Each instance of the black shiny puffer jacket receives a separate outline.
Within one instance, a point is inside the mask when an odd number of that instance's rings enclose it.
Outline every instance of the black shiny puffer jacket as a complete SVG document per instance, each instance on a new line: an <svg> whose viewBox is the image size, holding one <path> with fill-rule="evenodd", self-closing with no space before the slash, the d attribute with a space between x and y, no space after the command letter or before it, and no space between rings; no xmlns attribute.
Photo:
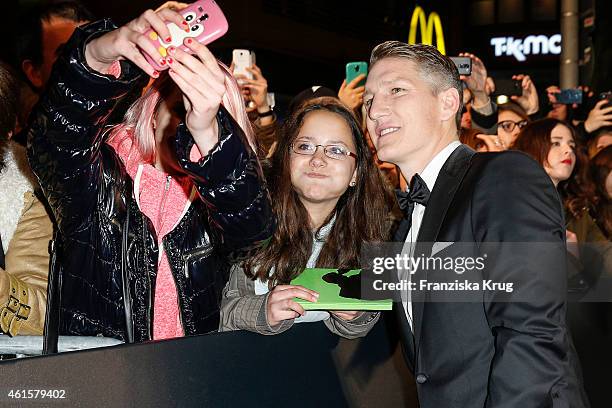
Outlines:
<svg viewBox="0 0 612 408"><path fill-rule="evenodd" d="M60 286L59 333L73 335L103 335L126 340L131 331L135 342L152 339L153 304L158 258L157 240L152 223L139 209L133 196L133 182L115 151L103 141L102 128L116 103L142 81L143 72L131 63L121 61L121 75L119 79L94 72L85 64L84 47L88 41L116 27L106 19L77 29L55 65L49 87L35 111L32 126L28 133L28 153L30 162L57 220L59 232L57 259ZM228 278L230 264L247 256L271 236L274 225L269 196L256 155L249 147L243 132L227 111L222 106L217 116L220 143L197 163L188 159L194 141L184 124L178 125L176 147L180 165L191 178L200 194L175 228L162 239L177 289L182 323L187 336L218 330L221 293ZM122 275L129 277L125 289ZM123 292L129 293L124 303Z"/></svg>

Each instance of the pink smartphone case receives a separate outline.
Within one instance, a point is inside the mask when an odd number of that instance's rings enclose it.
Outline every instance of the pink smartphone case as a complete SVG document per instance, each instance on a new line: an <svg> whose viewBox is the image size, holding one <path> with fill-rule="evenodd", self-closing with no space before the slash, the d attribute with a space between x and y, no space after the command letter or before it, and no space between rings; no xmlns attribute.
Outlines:
<svg viewBox="0 0 612 408"><path fill-rule="evenodd" d="M162 57L167 57L167 48L172 47L179 48L186 52L192 52L183 45L185 38L192 38L201 43L208 44L224 35L228 29L228 25L227 20L219 7L214 0L201 0L192 4L179 12L188 23L189 32L173 23L168 23L167 26L171 35L171 42L167 43L153 30L148 30L145 34L149 40L158 50ZM147 60L155 69L159 71L167 69L168 65L161 65L145 52L143 54Z"/></svg>

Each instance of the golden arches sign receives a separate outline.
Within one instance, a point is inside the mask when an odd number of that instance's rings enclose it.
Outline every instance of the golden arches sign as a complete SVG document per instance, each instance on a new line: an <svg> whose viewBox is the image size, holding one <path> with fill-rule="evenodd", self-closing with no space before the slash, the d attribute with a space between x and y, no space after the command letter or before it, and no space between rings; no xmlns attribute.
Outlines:
<svg viewBox="0 0 612 408"><path fill-rule="evenodd" d="M433 33L435 28L436 38L436 47L444 56L446 53L443 31L441 21L437 12L430 12L428 19L424 10L420 6L416 6L413 12L410 25L408 44L416 44L417 27L420 27L421 41L424 44L429 45L433 45Z"/></svg>

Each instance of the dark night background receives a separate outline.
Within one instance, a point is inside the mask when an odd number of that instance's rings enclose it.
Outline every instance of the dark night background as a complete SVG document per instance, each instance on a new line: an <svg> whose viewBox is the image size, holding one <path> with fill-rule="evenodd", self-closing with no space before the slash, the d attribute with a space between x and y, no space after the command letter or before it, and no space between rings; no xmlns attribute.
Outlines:
<svg viewBox="0 0 612 408"><path fill-rule="evenodd" d="M549 85L559 83L559 56L532 56L522 63L511 57L494 57L490 39L495 36L512 36L520 38L532 34L552 35L560 32L560 0L464 0L458 1L429 0L413 1L381 0L377 1L365 0L339 1L329 0L217 0L229 21L229 32L210 46L214 53L225 63L231 62L231 49L244 48L256 51L257 61L269 83L269 92L275 92L280 103L303 89L313 85L323 85L337 90L344 77L344 67L347 62L368 60L371 49L380 42L391 39L407 41L411 16L415 5L420 5L427 12L436 11L441 17L448 56L464 51L473 52L483 59L491 75L497 78L508 78L513 74L530 73L541 93ZM604 48L604 39L609 38L612 14L611 1L581 0L582 17L595 13L597 17L595 26L581 31L581 45L583 49L592 44L593 56L603 68L590 80L591 64L582 69L581 84L592 83L602 90L611 89L610 72L611 51ZM110 17L119 25L131 20L147 8L156 8L165 1L135 0L81 0L99 18ZM38 3L43 0L13 2L15 18L7 18L1 31L10 37L10 24L18 24L16 8Z"/></svg>

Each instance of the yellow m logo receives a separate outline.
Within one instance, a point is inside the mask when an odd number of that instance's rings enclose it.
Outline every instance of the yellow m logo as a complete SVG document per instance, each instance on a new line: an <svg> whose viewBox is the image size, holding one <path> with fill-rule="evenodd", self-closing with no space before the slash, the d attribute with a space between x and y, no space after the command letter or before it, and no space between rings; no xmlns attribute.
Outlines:
<svg viewBox="0 0 612 408"><path fill-rule="evenodd" d="M424 10L420 6L416 6L413 12L411 20L408 43L411 44L415 44L416 42L417 27L420 26L421 40L422 43L428 45L432 45L434 27L436 34L436 45L438 50L444 55L446 54L444 38L442 26L439 15L435 12L431 12L427 18Z"/></svg>

